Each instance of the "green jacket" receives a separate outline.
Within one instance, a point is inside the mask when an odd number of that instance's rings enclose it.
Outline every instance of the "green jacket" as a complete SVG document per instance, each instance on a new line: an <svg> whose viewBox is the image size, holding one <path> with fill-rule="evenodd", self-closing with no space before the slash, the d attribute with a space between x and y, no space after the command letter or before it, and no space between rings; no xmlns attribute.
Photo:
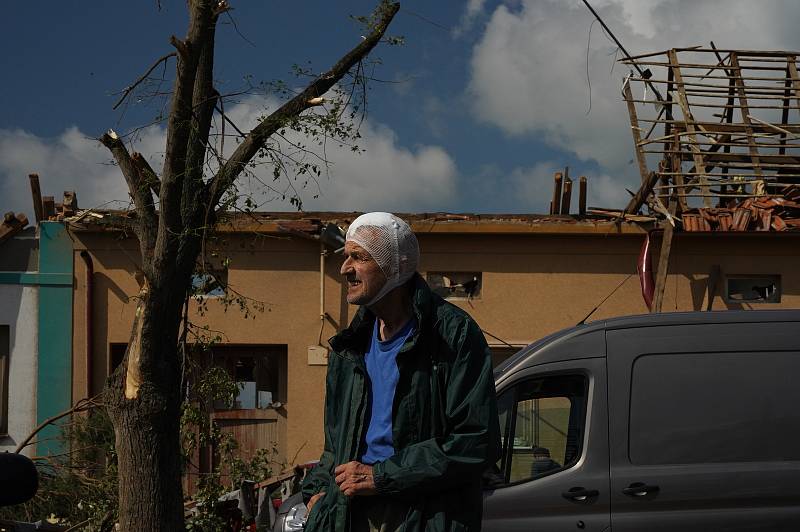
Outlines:
<svg viewBox="0 0 800 532"><path fill-rule="evenodd" d="M409 283L418 327L397 355L399 375L393 406L393 441L396 455L374 465L374 480L378 494L407 504L406 530L410 531L480 531L482 510L481 475L488 465L497 460L500 448L499 425L490 352L480 328L465 312L433 293L417 274ZM349 528L349 499L338 489L332 474L336 466L359 458L363 450L367 422L365 412L368 403L369 385L364 358L371 338L375 316L362 306L348 328L330 340L332 351L329 357L326 389L324 450L319 463L304 480L303 489L305 502L315 493L326 492L311 511L306 530L318 532L347 532Z"/></svg>

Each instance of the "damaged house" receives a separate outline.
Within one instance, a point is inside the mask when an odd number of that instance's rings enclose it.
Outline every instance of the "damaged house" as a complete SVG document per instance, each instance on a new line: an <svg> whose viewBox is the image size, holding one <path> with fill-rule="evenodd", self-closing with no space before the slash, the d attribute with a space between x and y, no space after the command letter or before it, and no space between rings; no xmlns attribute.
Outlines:
<svg viewBox="0 0 800 532"><path fill-rule="evenodd" d="M572 179L565 173L557 174L550 213L544 215L403 213L419 238L421 253L420 273L437 292L470 313L481 326L497 363L542 336L581 322L643 312L800 307L800 197L798 101L800 90L794 53L717 51L713 49L675 50L629 60L636 72L623 85L642 182L624 210L586 207L586 179L579 179L578 201L572 204ZM273 448L277 466L317 459L321 453L327 339L346 326L356 311L346 301L339 274L341 234L359 213L239 213L221 221L209 246L206 263L193 282L199 294L190 307L189 320L219 336L207 360L225 368L241 386L234 408L219 408L210 414L223 429L234 433L245 457L262 448ZM3 307L0 316L0 357L5 405L28 404L26 428L98 392L124 354L134 319L139 247L134 237L107 223L107 219L134 213L65 209L37 216L38 226L0 244ZM215 464L213 448L198 454L187 478L189 487ZM50 264L50 239L58 238L58 265ZM250 303L247 315L230 302L238 296ZM5 449L19 440L8 423ZM36 359L38 370L20 374L18 368ZM42 294L45 289L59 290L57 300ZM63 331L44 332L42 325L64 327ZM58 402L47 403L58 388ZM54 351L66 341L66 351Z"/></svg>

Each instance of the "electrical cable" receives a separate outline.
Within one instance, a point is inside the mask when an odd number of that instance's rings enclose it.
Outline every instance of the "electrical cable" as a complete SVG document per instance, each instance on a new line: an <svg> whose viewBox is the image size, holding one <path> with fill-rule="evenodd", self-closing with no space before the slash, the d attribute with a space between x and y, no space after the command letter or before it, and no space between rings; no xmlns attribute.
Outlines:
<svg viewBox="0 0 800 532"><path fill-rule="evenodd" d="M590 114L592 106L592 91L589 70L589 63L590 47L592 27L597 20L595 18L590 25L587 41L586 64L586 76L588 88L588 108L585 114L588 116Z"/></svg>
<svg viewBox="0 0 800 532"><path fill-rule="evenodd" d="M595 312L620 288L634 275L637 273L635 272L630 274L621 282L611 292L580 321L575 326L583 325L590 316Z"/></svg>
<svg viewBox="0 0 800 532"><path fill-rule="evenodd" d="M613 40L627 58L632 60L632 57L622 44L589 3L588 0L582 0L582 1L599 22L603 28ZM643 79L647 80L652 74L647 73L640 67L638 63L635 62L631 63ZM644 81L651 87L659 101L663 101L664 99L654 85L648 81Z"/></svg>

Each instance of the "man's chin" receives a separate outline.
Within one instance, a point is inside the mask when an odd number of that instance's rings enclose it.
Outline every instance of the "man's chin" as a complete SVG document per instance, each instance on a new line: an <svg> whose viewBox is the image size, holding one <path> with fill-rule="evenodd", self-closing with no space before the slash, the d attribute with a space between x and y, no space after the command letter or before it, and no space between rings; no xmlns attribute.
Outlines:
<svg viewBox="0 0 800 532"><path fill-rule="evenodd" d="M369 300L365 295L361 294L350 296L349 294L346 298L347 302L352 305L356 305L360 306L366 304Z"/></svg>

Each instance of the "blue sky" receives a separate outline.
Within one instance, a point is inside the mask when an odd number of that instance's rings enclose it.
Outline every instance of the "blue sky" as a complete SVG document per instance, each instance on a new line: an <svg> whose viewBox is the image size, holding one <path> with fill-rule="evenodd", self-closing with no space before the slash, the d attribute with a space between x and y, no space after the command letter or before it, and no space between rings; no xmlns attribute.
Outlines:
<svg viewBox="0 0 800 532"><path fill-rule="evenodd" d="M615 62L615 48L579 0L439 1L404 0L389 33L405 36L405 46L377 48L373 55L382 61L374 76L392 83L372 83L369 95L369 113L362 127L364 154L331 153L331 173L301 193L307 210L361 210L481 212L544 212L548 205L553 172L568 165L572 176L588 175L591 205L619 207L638 180L625 107L618 92L626 70ZM151 103L133 101L123 112L111 110L118 92L144 72L155 59L171 51L169 36L186 34L185 1L170 0L130 2L55 2L31 0L10 4L4 11L1 97L6 103L0 117L0 210L32 213L27 173L39 172L44 194L59 197L63 190L76 189L81 207L125 205L126 193L121 176L96 140L108 127L123 132L150 122L159 109ZM241 89L245 75L257 81L283 79L292 86L301 83L290 74L292 64L308 64L322 71L358 41L361 28L347 16L369 13L374 2L360 1L337 2L231 0L236 29L225 16L217 34L216 77L220 93ZM591 2L632 54L714 42L721 48L799 49L800 3L781 0L596 0ZM276 103L269 96L232 99L225 107L243 128ZM157 169L163 146L163 126L155 125L142 131L135 148L149 157ZM269 194L258 195L262 210L286 210L292 207Z"/></svg>

